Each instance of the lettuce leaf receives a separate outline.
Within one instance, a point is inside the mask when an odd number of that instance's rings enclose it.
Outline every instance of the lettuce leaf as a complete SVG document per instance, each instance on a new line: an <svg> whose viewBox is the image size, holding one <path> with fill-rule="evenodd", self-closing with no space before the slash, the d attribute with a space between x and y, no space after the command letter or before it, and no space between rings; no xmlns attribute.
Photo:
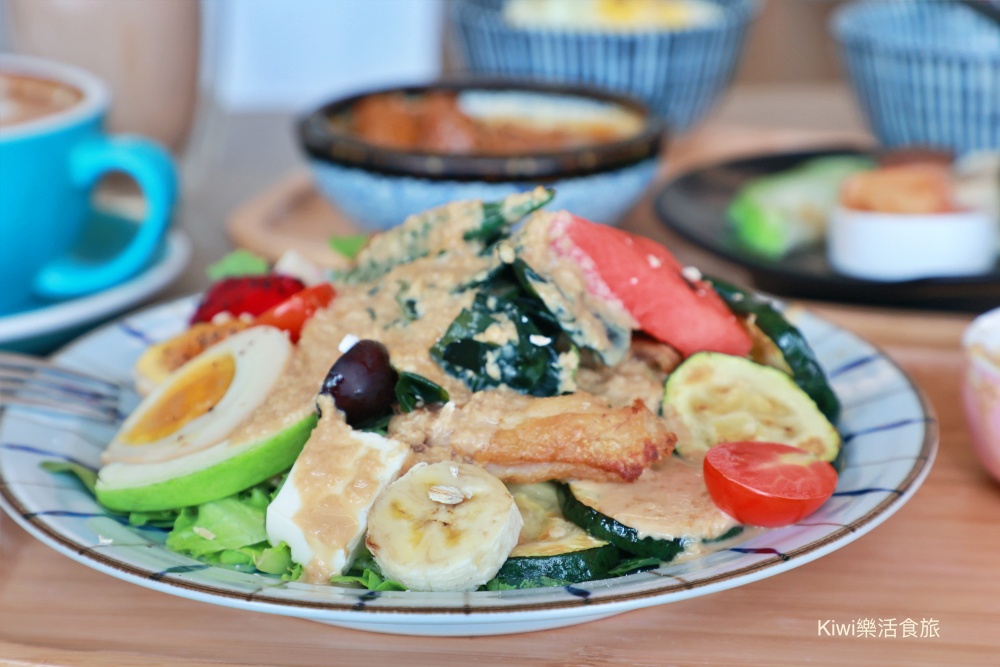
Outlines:
<svg viewBox="0 0 1000 667"><path fill-rule="evenodd" d="M368 239L368 236L363 234L357 234L353 235L340 235L329 238L328 242L331 249L335 252L348 259L354 259L364 246Z"/></svg>
<svg viewBox="0 0 1000 667"><path fill-rule="evenodd" d="M292 562L290 548L283 542L273 547L268 543L265 528L266 509L275 491L274 482L266 482L229 497L180 510L172 530L167 536L166 545L171 550L194 557L205 563L247 572L257 571L278 576L286 580L297 580L301 574L301 566Z"/></svg>
<svg viewBox="0 0 1000 667"><path fill-rule="evenodd" d="M182 554L191 556L207 564L253 573L258 572L278 576L285 580L294 581L301 577L302 566L292 562L290 548L283 542L274 547L268 543L265 528L266 508L276 495L288 473L271 479L232 496L200 505L173 510L121 513L105 509L108 513L127 517L130 525L170 529L166 539L167 548ZM92 494L97 477L96 471L77 462L45 461L39 465L49 473L74 475Z"/></svg>
<svg viewBox="0 0 1000 667"><path fill-rule="evenodd" d="M206 271L208 278L214 282L224 278L268 274L270 267L267 260L245 249L237 249L225 255L222 259L208 267Z"/></svg>
<svg viewBox="0 0 1000 667"><path fill-rule="evenodd" d="M267 495L255 486L248 495L246 492L200 505L182 509L166 542L167 547L175 551L198 557L256 544L267 539L264 523L265 512L268 500Z"/></svg>
<svg viewBox="0 0 1000 667"><path fill-rule="evenodd" d="M128 519L130 525L137 526L152 526L160 528L172 528L180 511L178 510L161 510L159 511L137 512L129 512Z"/></svg>
<svg viewBox="0 0 1000 667"><path fill-rule="evenodd" d="M403 585L391 580L383 579L381 575L377 574L369 569L364 569L361 574L351 574L356 571L353 568L348 574L330 577L330 583L347 583L358 584L369 590L376 591L403 591L407 590Z"/></svg>
<svg viewBox="0 0 1000 667"><path fill-rule="evenodd" d="M362 549L355 559L350 570L343 575L332 576L329 581L333 583L339 583L356 584L373 591L399 591L408 590L402 584L385 578L377 562L366 547Z"/></svg>

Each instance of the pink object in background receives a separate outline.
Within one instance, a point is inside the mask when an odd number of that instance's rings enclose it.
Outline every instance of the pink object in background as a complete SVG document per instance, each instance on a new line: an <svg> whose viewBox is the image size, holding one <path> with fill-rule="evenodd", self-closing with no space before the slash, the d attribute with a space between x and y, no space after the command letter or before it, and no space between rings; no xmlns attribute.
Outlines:
<svg viewBox="0 0 1000 667"><path fill-rule="evenodd" d="M968 327L963 336L963 346L965 354L965 374L963 379L962 396L968 425L976 453L983 464L996 479L1000 480L1000 307L981 315Z"/></svg>

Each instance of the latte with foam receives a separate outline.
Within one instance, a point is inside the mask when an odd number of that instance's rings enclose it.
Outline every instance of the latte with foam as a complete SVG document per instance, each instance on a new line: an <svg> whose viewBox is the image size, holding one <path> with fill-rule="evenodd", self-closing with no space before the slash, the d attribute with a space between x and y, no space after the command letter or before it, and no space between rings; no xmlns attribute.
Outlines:
<svg viewBox="0 0 1000 667"><path fill-rule="evenodd" d="M81 101L84 96L83 92L74 86L49 79L26 75L0 71L0 128L7 128L32 121L70 109Z"/></svg>

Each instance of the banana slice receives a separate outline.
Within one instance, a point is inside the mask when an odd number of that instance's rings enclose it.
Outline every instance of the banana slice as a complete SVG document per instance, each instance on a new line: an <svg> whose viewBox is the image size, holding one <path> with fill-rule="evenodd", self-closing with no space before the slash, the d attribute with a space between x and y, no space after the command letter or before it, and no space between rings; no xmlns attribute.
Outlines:
<svg viewBox="0 0 1000 667"><path fill-rule="evenodd" d="M417 591L472 591L493 578L516 545L523 522L515 501L502 482L479 467L457 462L416 465L378 497L370 512L366 544L386 577Z"/></svg>

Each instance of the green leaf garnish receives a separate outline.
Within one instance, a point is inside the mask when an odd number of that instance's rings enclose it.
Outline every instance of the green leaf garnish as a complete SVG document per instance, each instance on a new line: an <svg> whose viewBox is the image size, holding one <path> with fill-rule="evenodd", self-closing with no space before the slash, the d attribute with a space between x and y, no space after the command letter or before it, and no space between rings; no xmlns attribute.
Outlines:
<svg viewBox="0 0 1000 667"><path fill-rule="evenodd" d="M401 371L395 387L395 393L401 409L404 413L409 413L421 405L447 403L450 399L448 392L438 384L416 373Z"/></svg>
<svg viewBox="0 0 1000 667"><path fill-rule="evenodd" d="M267 260L245 249L237 249L225 255L222 259L208 267L206 271L208 278L214 282L225 278L268 274L270 268Z"/></svg>
<svg viewBox="0 0 1000 667"><path fill-rule="evenodd" d="M364 246L368 239L367 235L361 234L353 235L340 235L331 237L328 241L330 248L335 252L348 259L354 259Z"/></svg>
<svg viewBox="0 0 1000 667"><path fill-rule="evenodd" d="M352 574L332 576L329 578L330 583L338 583L357 584L369 590L376 591L403 591L407 590L404 586L394 581L384 579L378 574L369 569L364 569L361 574ZM351 572L356 571L352 568Z"/></svg>

